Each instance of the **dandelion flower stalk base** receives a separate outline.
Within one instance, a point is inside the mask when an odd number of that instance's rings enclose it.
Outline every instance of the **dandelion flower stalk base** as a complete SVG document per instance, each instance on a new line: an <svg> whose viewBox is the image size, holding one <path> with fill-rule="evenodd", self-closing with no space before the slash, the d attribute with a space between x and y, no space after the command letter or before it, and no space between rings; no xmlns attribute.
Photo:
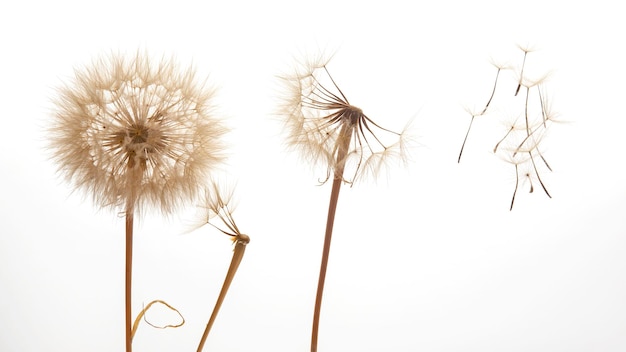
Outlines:
<svg viewBox="0 0 626 352"><path fill-rule="evenodd" d="M314 312L311 342L311 352L317 352L322 299L335 217L340 189L344 182L353 185L356 179L369 174L373 176L385 168L387 159L392 156L398 156L405 161L405 148L404 131L400 133L384 128L365 115L361 109L351 105L326 68L327 61L308 62L304 67L305 71L285 78L291 94L286 97L283 114L287 117L287 126L290 130L289 145L304 152L304 156L314 164L326 166L327 174L322 184L333 178L328 212Z"/></svg>
<svg viewBox="0 0 626 352"><path fill-rule="evenodd" d="M347 153L351 139L352 129L348 122L342 126L340 133L337 157L337 166L335 170L330 198L321 263L315 304L312 330L311 347L312 352L317 351L319 327L322 300L331 242L335 216L341 186L344 180L343 175Z"/></svg>
<svg viewBox="0 0 626 352"><path fill-rule="evenodd" d="M235 237L235 246L232 259L227 273L224 282L210 318L206 326L198 347L197 352L201 352L202 351L211 329L216 319L222 304L226 296L226 295L244 255L246 246L250 240L247 235L240 234Z"/></svg>
<svg viewBox="0 0 626 352"><path fill-rule="evenodd" d="M126 222L125 265L125 320L126 352L132 352L132 339L133 335L132 333L133 329L132 322L132 265L133 243L133 227L134 217L132 204L126 212Z"/></svg>

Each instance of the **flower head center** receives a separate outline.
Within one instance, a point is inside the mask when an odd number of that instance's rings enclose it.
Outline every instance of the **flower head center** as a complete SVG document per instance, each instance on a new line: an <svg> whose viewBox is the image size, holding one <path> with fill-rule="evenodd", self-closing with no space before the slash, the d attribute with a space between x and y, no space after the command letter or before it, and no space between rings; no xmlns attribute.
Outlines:
<svg viewBox="0 0 626 352"><path fill-rule="evenodd" d="M360 108L350 105L348 105L345 109L342 115L342 120L346 123L351 126L353 126L357 125L358 121L362 118L363 114L362 110Z"/></svg>
<svg viewBox="0 0 626 352"><path fill-rule="evenodd" d="M138 165L145 166L146 162L150 157L150 155L156 152L154 142L155 137L158 137L158 132L155 136L155 131L144 124L133 124L125 128L122 128L115 132L107 145L111 148L119 150L119 151L127 163L128 167L132 168Z"/></svg>
<svg viewBox="0 0 626 352"><path fill-rule="evenodd" d="M130 129L131 145L140 144L146 143L148 139L150 133L149 129L144 126L134 126Z"/></svg>

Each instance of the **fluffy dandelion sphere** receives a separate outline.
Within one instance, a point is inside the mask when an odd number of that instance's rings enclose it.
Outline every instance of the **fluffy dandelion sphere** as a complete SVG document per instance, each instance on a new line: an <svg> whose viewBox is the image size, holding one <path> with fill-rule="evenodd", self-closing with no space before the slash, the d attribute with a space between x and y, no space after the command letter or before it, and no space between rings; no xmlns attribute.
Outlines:
<svg viewBox="0 0 626 352"><path fill-rule="evenodd" d="M151 63L148 55L139 53L129 59L116 55L110 55L81 70L76 70L74 81L59 89L59 95L55 101L54 119L50 128L53 159L59 164L59 169L75 187L91 194L96 204L102 207L123 207L136 210L151 206L166 214L172 212L181 203L195 198L210 169L220 163L223 158L220 139L227 129L212 113L211 99L214 92L197 83L193 69L181 71L172 60L162 60L156 64Z"/></svg>

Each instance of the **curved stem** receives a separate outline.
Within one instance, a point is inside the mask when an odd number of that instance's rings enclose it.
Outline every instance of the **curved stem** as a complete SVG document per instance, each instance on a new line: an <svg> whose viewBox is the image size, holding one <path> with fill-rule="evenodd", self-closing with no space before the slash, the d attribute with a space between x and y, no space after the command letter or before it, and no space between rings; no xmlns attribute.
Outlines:
<svg viewBox="0 0 626 352"><path fill-rule="evenodd" d="M220 295L219 295L210 318L205 329L199 344L197 351L201 352L204 346L209 333L216 319L222 304L243 257L246 246L249 242L249 237L241 234L236 236L236 242L232 259L221 290Z"/></svg>
<svg viewBox="0 0 626 352"><path fill-rule="evenodd" d="M328 213L322 257L318 282L314 312L311 345L311 352L317 352L319 324L321 309L322 299L329 255L331 241L335 216L341 185L343 181L343 176L345 165L353 129L351 123L345 122L339 134L335 171L330 199Z"/></svg>
<svg viewBox="0 0 626 352"><path fill-rule="evenodd" d="M133 323L131 335L131 339L134 338L140 322L142 317L146 323L152 327L161 329L168 328L178 328L185 324L185 320L181 313L175 308L166 302L162 300L152 300L148 305L143 308L135 319ZM181 323L177 324L169 324L162 326L157 326L149 322L145 317L148 310L156 303L159 303L164 305L171 310L178 314L182 321Z"/></svg>

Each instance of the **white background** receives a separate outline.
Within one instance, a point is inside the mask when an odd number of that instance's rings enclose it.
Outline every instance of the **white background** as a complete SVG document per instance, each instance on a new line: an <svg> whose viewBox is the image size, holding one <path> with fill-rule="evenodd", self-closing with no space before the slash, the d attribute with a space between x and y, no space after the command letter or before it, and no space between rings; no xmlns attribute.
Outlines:
<svg viewBox="0 0 626 352"><path fill-rule="evenodd" d="M73 70L108 52L134 53L143 48L157 57L174 54L183 66L191 64L218 89L218 111L232 128L227 169L237 183L235 220L252 241L204 350L209 351L307 351L330 185L316 186L324 170L311 170L297 155L285 149L275 106L282 92L276 76L291 71L295 57L320 51L337 52L328 67L348 99L381 125L397 129L413 116L416 144L408 167L395 167L380 179L342 188L322 312L319 351L626 351L626 192L624 165L625 31L623 12L615 2L571 3L551 1L356 2L340 1L45 1L13 1L0 4L0 180L0 351L122 351L124 344L123 316L124 220L114 212L97 209L88 198L64 182L44 150L54 88L71 79ZM142 324L133 343L135 351L194 351L219 291L232 252L229 238L208 227L182 235L194 211L190 208L165 220L153 214L144 217L136 227L133 305L135 314L152 299L163 299L178 308L188 321L181 329L159 331ZM463 107L483 107L496 74L490 59L519 66L522 56L517 44L537 47L527 58L528 69L552 71L548 85L555 109L566 123L553 125L543 151L555 171L543 176L553 198L521 188L512 213L508 208L515 181L514 169L489 151L505 131L499 121L508 107L476 120L461 164L455 161L470 118ZM155 310L152 316L156 323L167 317ZM515 77L508 71L503 82Z"/></svg>

